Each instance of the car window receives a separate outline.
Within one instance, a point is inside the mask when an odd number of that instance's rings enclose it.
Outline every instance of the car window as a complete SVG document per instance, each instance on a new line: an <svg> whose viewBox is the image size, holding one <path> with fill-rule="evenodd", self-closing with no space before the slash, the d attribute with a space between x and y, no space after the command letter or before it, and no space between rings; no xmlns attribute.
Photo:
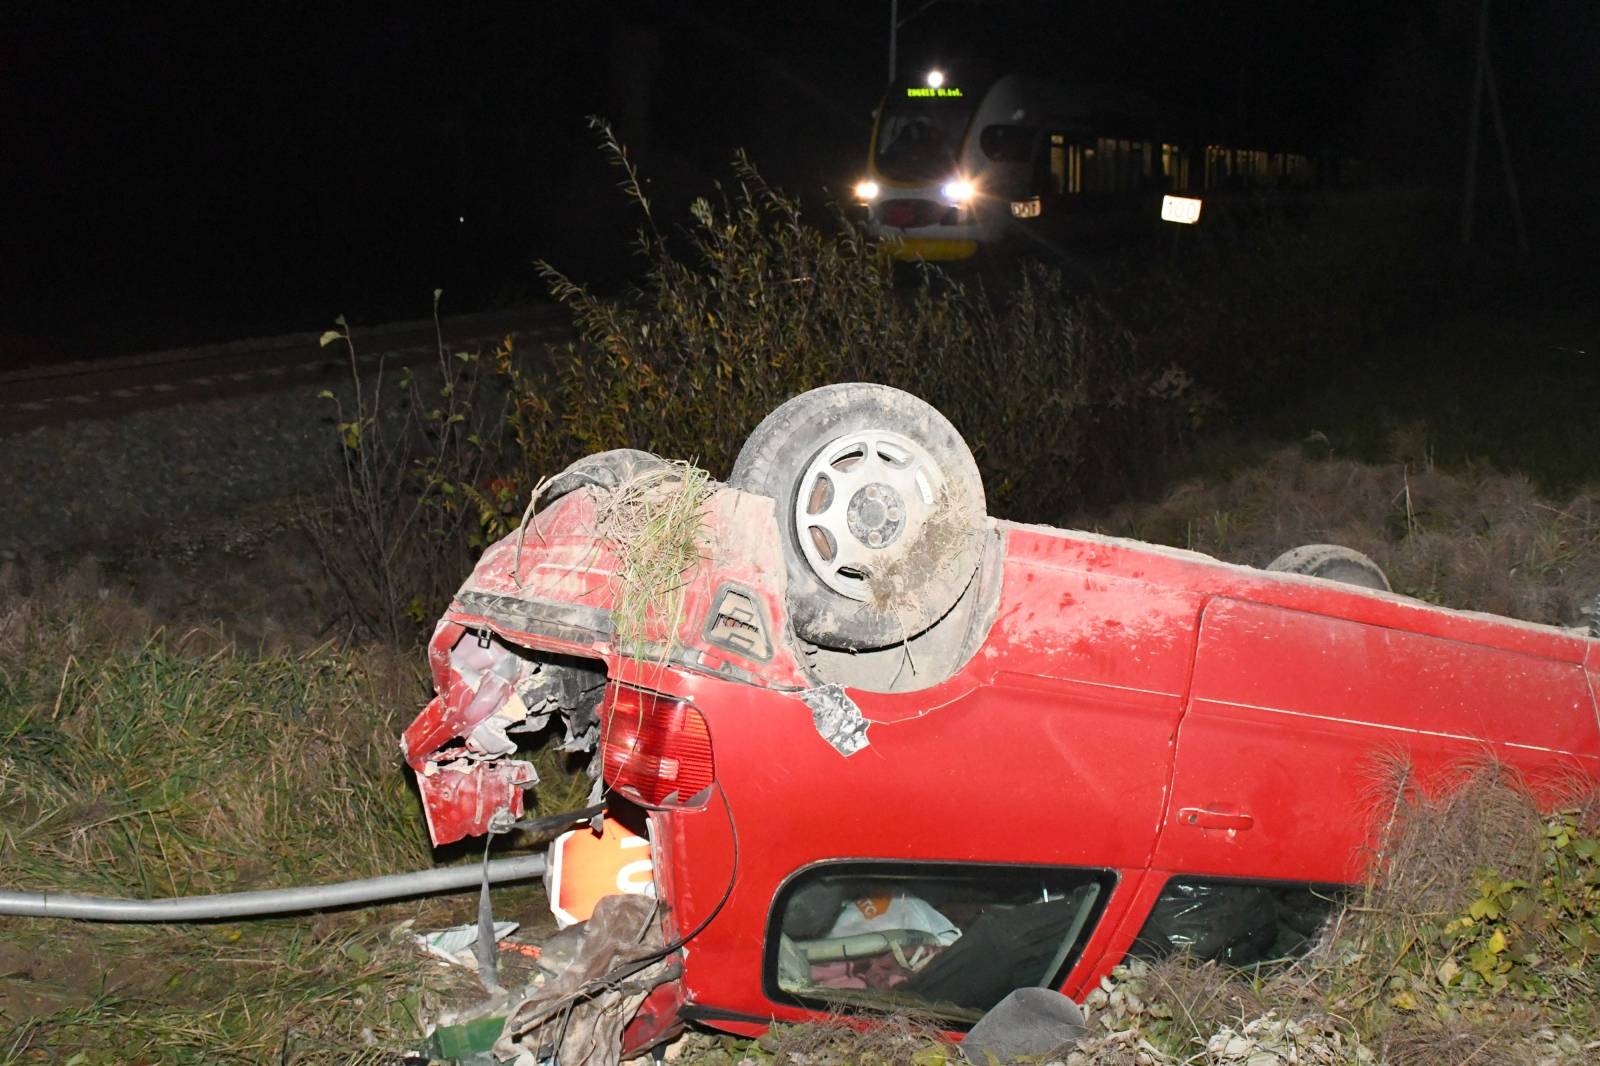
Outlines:
<svg viewBox="0 0 1600 1066"><path fill-rule="evenodd" d="M913 1010L963 1022L974 1021L1016 987L1058 986L1071 968L1100 915L1114 880L1108 871L1065 868L852 862L821 865L800 873L778 894L769 931L765 975L768 994L777 1000L836 1010L866 1009Z"/></svg>
<svg viewBox="0 0 1600 1066"><path fill-rule="evenodd" d="M1247 882L1175 877L1166 884L1129 953L1140 958L1158 958L1185 952L1200 961L1218 961L1239 966L1295 957L1308 949L1344 890L1338 886Z"/></svg>

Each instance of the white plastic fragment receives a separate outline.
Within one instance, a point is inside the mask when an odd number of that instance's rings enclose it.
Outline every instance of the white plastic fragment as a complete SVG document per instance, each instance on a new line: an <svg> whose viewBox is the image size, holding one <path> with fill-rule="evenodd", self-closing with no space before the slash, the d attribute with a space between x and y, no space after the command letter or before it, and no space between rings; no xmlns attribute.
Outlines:
<svg viewBox="0 0 1600 1066"><path fill-rule="evenodd" d="M426 933L414 934L413 939L424 951L449 963L469 969L477 969L472 950L478 939L478 927L475 922ZM495 922L494 933L497 941L508 936L519 927L519 922Z"/></svg>

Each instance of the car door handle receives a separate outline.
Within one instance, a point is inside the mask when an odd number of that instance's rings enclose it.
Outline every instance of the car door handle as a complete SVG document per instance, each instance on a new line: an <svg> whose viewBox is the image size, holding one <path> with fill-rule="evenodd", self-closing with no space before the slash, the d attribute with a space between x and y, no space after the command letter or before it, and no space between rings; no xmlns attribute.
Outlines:
<svg viewBox="0 0 1600 1066"><path fill-rule="evenodd" d="M1246 813L1217 811L1204 808L1192 807L1179 809L1179 820L1181 824L1208 829L1245 830L1253 827L1253 817Z"/></svg>

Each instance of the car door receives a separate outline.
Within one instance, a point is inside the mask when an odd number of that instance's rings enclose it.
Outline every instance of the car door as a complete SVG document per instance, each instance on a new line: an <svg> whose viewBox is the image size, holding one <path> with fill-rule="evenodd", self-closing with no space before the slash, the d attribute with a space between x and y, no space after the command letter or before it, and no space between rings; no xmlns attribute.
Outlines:
<svg viewBox="0 0 1600 1066"><path fill-rule="evenodd" d="M1581 663L1581 642L1554 631L1519 631L1487 643L1511 624L1484 620L1485 644L1471 640L1470 616L1453 616L1455 636L1432 634L1219 596L1202 611L1192 686L1179 730L1174 778L1154 865L1159 870L1300 881L1337 882L1360 878L1364 846L1404 773L1411 782L1436 780L1440 772L1492 759L1536 775L1594 769L1595 721Z"/></svg>

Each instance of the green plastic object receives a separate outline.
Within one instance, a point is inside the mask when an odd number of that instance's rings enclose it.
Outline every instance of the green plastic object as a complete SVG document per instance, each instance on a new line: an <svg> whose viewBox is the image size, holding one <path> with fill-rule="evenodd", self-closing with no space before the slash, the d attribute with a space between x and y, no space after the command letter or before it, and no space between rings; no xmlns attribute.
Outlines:
<svg viewBox="0 0 1600 1066"><path fill-rule="evenodd" d="M469 1063L494 1061L488 1054L504 1028L506 1016L490 1016L459 1024L437 1027L433 1034L429 1053L435 1059L460 1063L464 1066Z"/></svg>

